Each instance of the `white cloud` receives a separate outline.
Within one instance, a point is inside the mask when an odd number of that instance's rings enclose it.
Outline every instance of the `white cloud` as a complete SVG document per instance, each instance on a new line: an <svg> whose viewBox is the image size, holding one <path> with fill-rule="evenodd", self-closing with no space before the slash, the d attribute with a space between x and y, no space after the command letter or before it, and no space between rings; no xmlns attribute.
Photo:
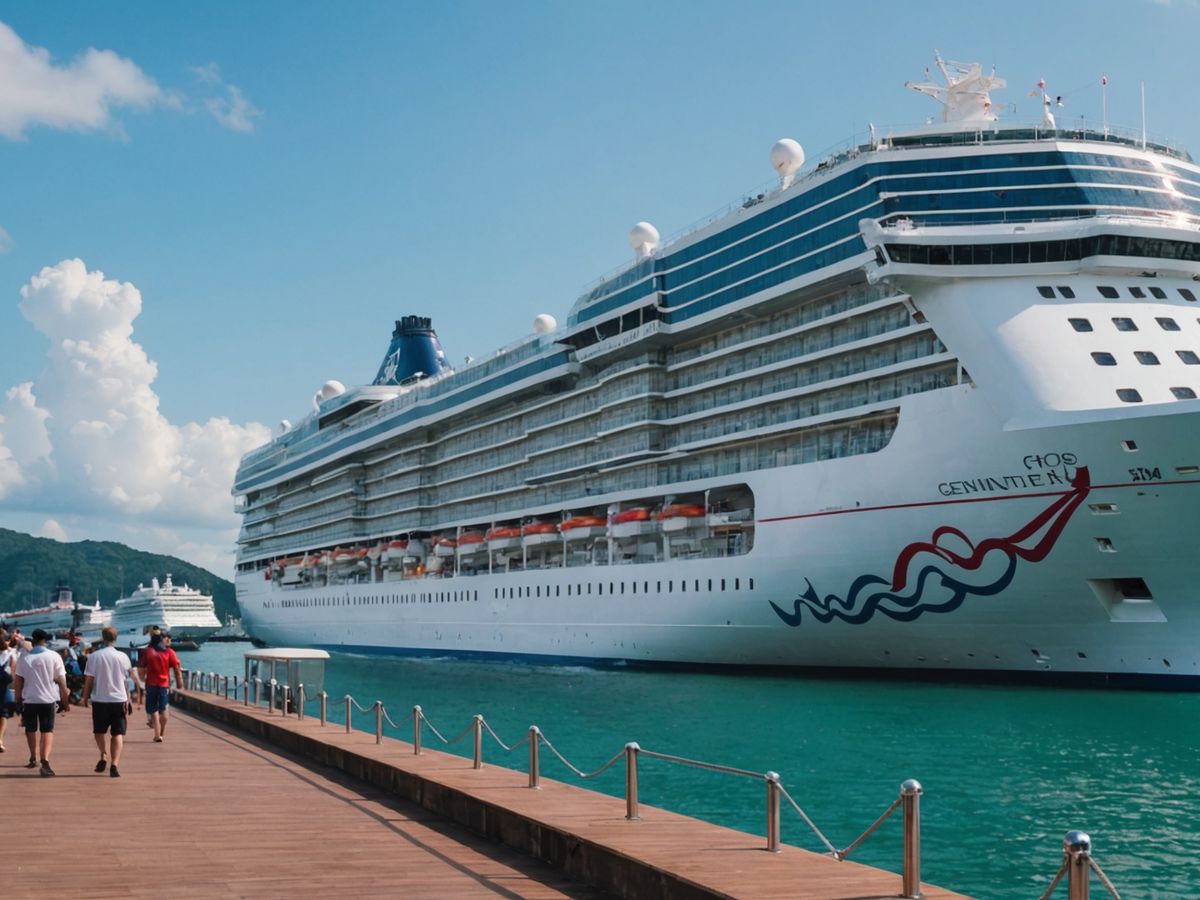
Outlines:
<svg viewBox="0 0 1200 900"><path fill-rule="evenodd" d="M22 139L29 127L39 125L68 130L91 131L112 126L111 109L118 107L146 109L158 104L175 105L178 101L167 94L133 62L109 50L87 49L67 65L56 65L46 49L27 45L11 27L0 21L0 134L12 140Z"/></svg>
<svg viewBox="0 0 1200 900"><path fill-rule="evenodd" d="M222 417L175 426L162 415L152 386L159 369L133 337L133 322L142 310L142 296L133 284L106 279L101 271L89 271L81 259L71 259L43 269L21 289L20 311L50 342L44 370L36 379L7 390L0 403L0 494L31 509L65 510L128 525L164 552L189 552L188 558L203 565L223 561L227 570L236 523L229 491L238 460L246 451L269 440L269 429L255 422L241 427ZM174 527L205 528L212 541L178 539Z"/></svg>
<svg viewBox="0 0 1200 900"><path fill-rule="evenodd" d="M51 518L44 521L36 536L55 540L61 542L68 542L67 533L60 523L54 519Z"/></svg>
<svg viewBox="0 0 1200 900"><path fill-rule="evenodd" d="M253 131L255 127L254 119L263 115L262 111L253 105L243 94L239 87L225 82L216 63L211 62L203 66L192 67L191 71L201 83L222 91L222 95L205 99L206 108L219 124L228 129L245 133Z"/></svg>

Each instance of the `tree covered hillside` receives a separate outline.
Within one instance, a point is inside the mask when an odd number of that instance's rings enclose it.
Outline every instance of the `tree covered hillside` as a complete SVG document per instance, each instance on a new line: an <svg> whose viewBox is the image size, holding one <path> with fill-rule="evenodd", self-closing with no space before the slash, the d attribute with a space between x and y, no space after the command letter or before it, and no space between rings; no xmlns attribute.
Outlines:
<svg viewBox="0 0 1200 900"><path fill-rule="evenodd" d="M233 583L175 557L139 551L118 543L89 541L63 543L0 528L0 612L46 605L49 593L61 578L73 589L75 601L91 605L99 598L103 608L112 608L121 594L122 582L126 596L141 583L148 585L155 575L162 581L169 572L177 584L186 584L213 596L218 618L224 621L227 614L238 614Z"/></svg>

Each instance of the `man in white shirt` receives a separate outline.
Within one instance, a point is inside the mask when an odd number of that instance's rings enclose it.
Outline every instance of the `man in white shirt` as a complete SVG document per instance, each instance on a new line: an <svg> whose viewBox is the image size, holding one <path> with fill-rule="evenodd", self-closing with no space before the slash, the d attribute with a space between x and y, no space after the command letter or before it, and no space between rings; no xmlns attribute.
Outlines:
<svg viewBox="0 0 1200 900"><path fill-rule="evenodd" d="M65 714L68 709L69 694L64 663L60 655L49 650L45 644L50 635L42 629L35 629L32 634L32 648L20 657L15 673L14 686L15 702L22 711L22 720L31 757L25 768L38 767L40 731L40 776L55 776L49 761L53 744L55 705Z"/></svg>
<svg viewBox="0 0 1200 900"><path fill-rule="evenodd" d="M101 755L94 772L103 773L107 765L111 777L120 777L118 765L127 728L127 714L129 710L129 695L127 685L131 672L130 658L114 647L118 632L110 626L102 630L103 648L92 653L87 660L82 700L84 706L91 704L94 736ZM109 747L105 745L105 733L110 732Z"/></svg>

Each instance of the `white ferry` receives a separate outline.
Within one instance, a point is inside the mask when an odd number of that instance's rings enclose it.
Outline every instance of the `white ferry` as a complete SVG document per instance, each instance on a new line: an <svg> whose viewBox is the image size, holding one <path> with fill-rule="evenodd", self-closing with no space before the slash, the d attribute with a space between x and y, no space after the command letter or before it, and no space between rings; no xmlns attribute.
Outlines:
<svg viewBox="0 0 1200 900"><path fill-rule="evenodd" d="M375 382L349 390L328 381L305 419L242 459L233 491L243 523L238 543L237 594L248 629L271 642L388 653L485 656L593 663L880 669L1163 684L1200 684L1200 619L1192 532L1200 522L1200 168L1181 150L1112 127L1059 127L1045 92L1036 123L1002 123L989 97L1001 78L937 58L945 83L909 85L942 104L941 123L880 133L806 169L799 144L782 139L770 154L780 182L667 246L646 222L633 228L634 262L587 290L561 325L541 315L531 335L455 372L448 366L428 318L402 318Z"/></svg>
<svg viewBox="0 0 1200 900"><path fill-rule="evenodd" d="M43 629L57 638L73 631L86 641L98 640L102 628L110 623L112 610L102 610L98 601L92 606L80 604L74 600L72 589L61 578L53 592L53 599L48 605L38 608L0 613L0 624L9 629L16 627L27 637L36 629Z"/></svg>
<svg viewBox="0 0 1200 900"><path fill-rule="evenodd" d="M117 601L111 623L118 633L118 646L142 647L148 643L150 629L155 626L170 634L177 646L191 641L198 645L223 626L215 614L212 597L186 585L180 586L173 583L171 574L167 574L163 584L155 576L148 587L141 584L130 596Z"/></svg>

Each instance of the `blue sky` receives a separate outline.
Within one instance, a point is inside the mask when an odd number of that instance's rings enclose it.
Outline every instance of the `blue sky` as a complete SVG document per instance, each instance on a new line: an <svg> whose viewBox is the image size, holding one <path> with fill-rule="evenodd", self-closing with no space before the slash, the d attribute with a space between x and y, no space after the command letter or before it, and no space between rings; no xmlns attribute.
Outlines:
<svg viewBox="0 0 1200 900"><path fill-rule="evenodd" d="M328 377L352 384L371 379L387 346L392 320L408 313L431 315L451 361L486 353L525 334L541 311L564 317L585 283L631 258L625 238L632 223L646 218L668 236L770 179L769 148L781 136L800 140L811 161L855 132L921 121L938 110L930 100L903 90L904 80L920 80L936 46L948 58L994 65L1010 87L994 97L1030 120L1041 111L1029 93L1040 76L1066 100L1059 121L1100 120L1100 74L1109 75L1109 121L1137 126L1139 80L1146 83L1149 131L1197 151L1200 139L1193 65L1200 13L1195 2L1015 3L968 9L959 4L741 2L579 3L16 3L0 8L0 19L16 36L0 71L45 49L46 78L68 70L91 48L111 51L104 69L78 70L64 101L0 87L0 229L0 396L19 385L61 430L31 450L18 410L0 424L0 461L9 446L10 487L0 478L0 526L73 539L111 538L154 549L176 549L227 574L236 521L220 488L239 452L263 434L254 424L301 418L315 389ZM105 379L129 378L151 432L140 435L120 412L91 420L81 406L107 402L65 382L69 362L50 351L63 334L30 321L32 303L66 316L65 281L30 289L39 271L77 257L86 271L137 287L141 309L115 340L140 347L146 360L111 362ZM163 485L140 496L118 461L166 439L173 458L138 463L158 472ZM106 84L89 110L89 76ZM92 425L63 431L70 415ZM45 406L56 388L61 409Z"/></svg>

